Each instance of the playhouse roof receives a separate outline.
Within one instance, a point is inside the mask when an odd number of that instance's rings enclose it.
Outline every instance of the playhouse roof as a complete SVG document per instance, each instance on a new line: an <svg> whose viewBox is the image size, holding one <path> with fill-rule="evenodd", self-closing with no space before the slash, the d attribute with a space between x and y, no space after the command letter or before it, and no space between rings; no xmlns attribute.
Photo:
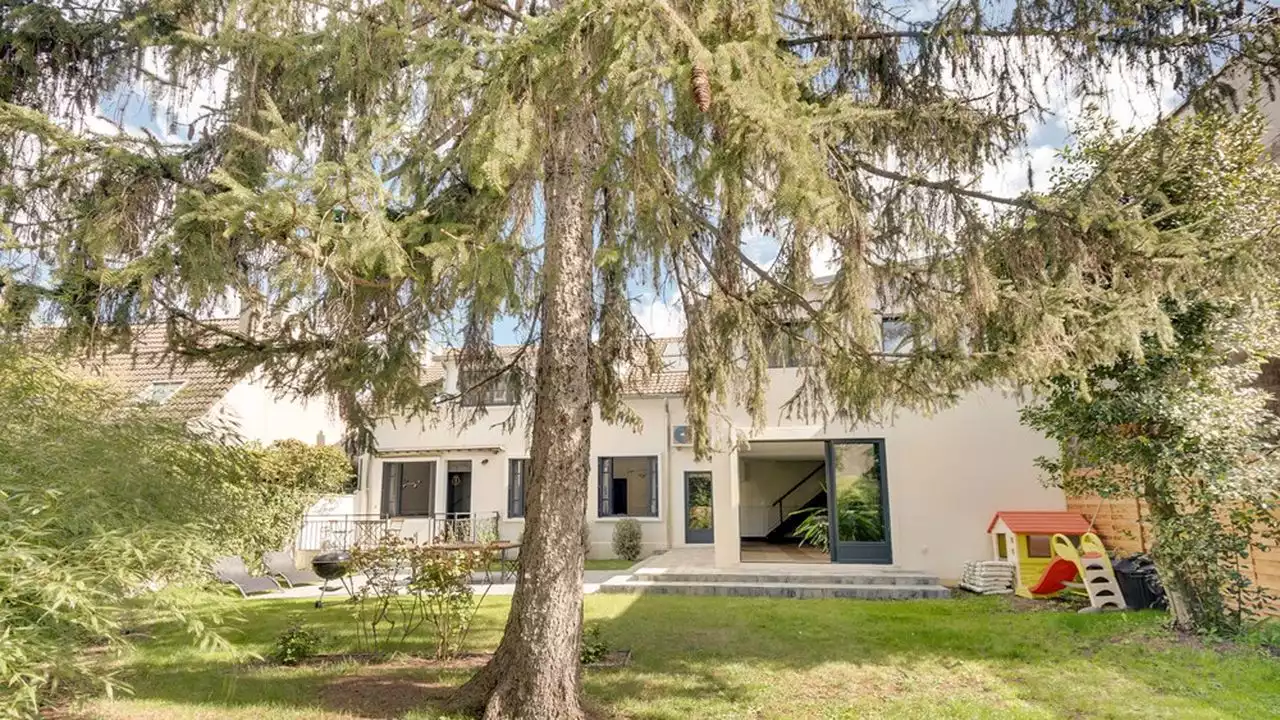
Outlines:
<svg viewBox="0 0 1280 720"><path fill-rule="evenodd" d="M992 532L998 519L1002 520L1011 532L1018 534L1050 534L1059 533L1069 535L1078 535L1090 531L1090 524L1078 513L1063 511L998 511L991 521L986 532Z"/></svg>

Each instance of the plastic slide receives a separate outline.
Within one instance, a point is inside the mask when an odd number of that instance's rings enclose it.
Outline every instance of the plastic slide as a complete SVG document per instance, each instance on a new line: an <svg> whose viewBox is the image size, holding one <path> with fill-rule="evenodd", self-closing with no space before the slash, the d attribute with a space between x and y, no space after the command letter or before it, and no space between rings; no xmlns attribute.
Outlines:
<svg viewBox="0 0 1280 720"><path fill-rule="evenodd" d="M1028 591L1033 595L1051 595L1066 589L1066 583L1070 582L1075 579L1078 573L1078 565L1071 560L1061 557L1055 557L1045 570L1035 585L1029 587Z"/></svg>

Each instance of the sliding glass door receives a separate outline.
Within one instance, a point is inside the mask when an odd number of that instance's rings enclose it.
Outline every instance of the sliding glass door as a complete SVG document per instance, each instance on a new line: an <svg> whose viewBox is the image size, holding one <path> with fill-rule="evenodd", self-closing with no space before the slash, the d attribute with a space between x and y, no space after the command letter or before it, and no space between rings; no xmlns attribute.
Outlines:
<svg viewBox="0 0 1280 720"><path fill-rule="evenodd" d="M827 442L827 487L834 490L828 493L828 517L835 519L830 524L832 562L848 563L892 564L884 440L839 440Z"/></svg>

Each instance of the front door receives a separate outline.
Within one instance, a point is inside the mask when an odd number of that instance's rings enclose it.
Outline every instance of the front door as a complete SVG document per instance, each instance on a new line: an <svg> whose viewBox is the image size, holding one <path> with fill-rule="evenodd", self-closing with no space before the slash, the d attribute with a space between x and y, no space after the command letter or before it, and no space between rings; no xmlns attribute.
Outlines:
<svg viewBox="0 0 1280 720"><path fill-rule="evenodd" d="M827 487L835 490L828 493L828 517L834 519L829 528L832 562L848 563L891 564L892 560L884 442L880 440L850 440L846 441L828 441L827 446Z"/></svg>
<svg viewBox="0 0 1280 720"><path fill-rule="evenodd" d="M685 543L690 544L704 544L714 542L714 535L712 515L713 507L713 491L712 476L710 472L686 472L684 476L685 482Z"/></svg>
<svg viewBox="0 0 1280 720"><path fill-rule="evenodd" d="M471 508L471 466L470 461L449 461L448 468L446 503L446 509L447 517L454 518L470 516Z"/></svg>

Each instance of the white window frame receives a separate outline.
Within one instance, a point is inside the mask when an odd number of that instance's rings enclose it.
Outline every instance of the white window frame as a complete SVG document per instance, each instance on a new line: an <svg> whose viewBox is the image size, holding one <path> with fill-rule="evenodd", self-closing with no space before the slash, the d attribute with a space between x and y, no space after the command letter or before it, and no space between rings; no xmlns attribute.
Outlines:
<svg viewBox="0 0 1280 720"><path fill-rule="evenodd" d="M163 380L151 382L144 390L139 392L138 397L139 402L156 405L164 405L180 392L187 384L187 380ZM173 390L159 400L153 398L156 389L161 386L166 387L173 386Z"/></svg>

